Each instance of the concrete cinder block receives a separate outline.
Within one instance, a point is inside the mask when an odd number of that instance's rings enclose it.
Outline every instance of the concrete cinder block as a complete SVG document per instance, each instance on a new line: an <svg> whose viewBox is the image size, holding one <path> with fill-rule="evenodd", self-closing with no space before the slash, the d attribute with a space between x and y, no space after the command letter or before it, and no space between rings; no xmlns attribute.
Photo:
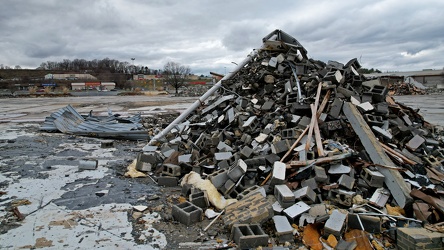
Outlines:
<svg viewBox="0 0 444 250"><path fill-rule="evenodd" d="M260 193L258 192L248 196L243 199L229 205L225 209L225 214L221 216L225 226L231 228L234 224L247 223L257 223L261 224L270 219L274 214L272 207L272 204Z"/></svg>
<svg viewBox="0 0 444 250"><path fill-rule="evenodd" d="M339 185L344 187L348 189L348 190L352 190L354 186L356 180L348 175L342 174L338 181Z"/></svg>
<svg viewBox="0 0 444 250"><path fill-rule="evenodd" d="M234 189L236 185L235 181L234 183L231 179L229 179L218 189L225 197L229 197L228 196L233 189Z"/></svg>
<svg viewBox="0 0 444 250"><path fill-rule="evenodd" d="M191 193L189 196L189 201L195 205L203 209L205 209L209 207L209 201L207 195L207 193L203 191L199 191L201 192Z"/></svg>
<svg viewBox="0 0 444 250"><path fill-rule="evenodd" d="M170 176L177 177L181 175L181 167L177 165L168 163L166 164L164 164L163 167L162 174L165 175Z"/></svg>
<svg viewBox="0 0 444 250"><path fill-rule="evenodd" d="M371 204L375 206L380 208L385 207L385 206L387 202L390 197L390 193L389 190L386 189L382 187L377 189L376 190L371 197L369 201Z"/></svg>
<svg viewBox="0 0 444 250"><path fill-rule="evenodd" d="M192 154L182 154L184 155L179 155L178 160L179 164L182 163L192 163Z"/></svg>
<svg viewBox="0 0 444 250"><path fill-rule="evenodd" d="M367 168L364 168L361 173L361 176L369 186L374 187L382 187L384 183L385 176L383 175L378 171L374 171Z"/></svg>
<svg viewBox="0 0 444 250"><path fill-rule="evenodd" d="M332 233L334 236L340 237L342 233L344 228L344 224L347 217L347 214L343 213L336 209L331 213L331 214L329 219L326 222L324 228L324 235L327 236Z"/></svg>
<svg viewBox="0 0 444 250"><path fill-rule="evenodd" d="M330 200L346 206L351 206L353 203L353 198L356 194L356 192L349 191L338 189L333 189L329 190L328 196Z"/></svg>
<svg viewBox="0 0 444 250"><path fill-rule="evenodd" d="M328 177L326 173L325 168L318 166L314 166L315 177L314 177L316 181L322 183L326 183L328 181Z"/></svg>
<svg viewBox="0 0 444 250"><path fill-rule="evenodd" d="M272 174L270 182L270 186L272 186L285 183L286 165L287 164L277 161L275 163L274 161L273 167Z"/></svg>
<svg viewBox="0 0 444 250"><path fill-rule="evenodd" d="M293 229L287 218L284 216L277 215L273 216L273 223L274 221L276 235L280 244L284 243L285 241L292 242L293 238Z"/></svg>
<svg viewBox="0 0 444 250"><path fill-rule="evenodd" d="M271 149L272 153L275 154L279 154L286 153L288 150L290 146L287 140L281 140L272 144Z"/></svg>
<svg viewBox="0 0 444 250"><path fill-rule="evenodd" d="M288 208L284 209L284 213L291 222L295 222L297 218L298 217L302 214L306 212L310 209L310 206L303 202L304 201L300 201Z"/></svg>
<svg viewBox="0 0 444 250"><path fill-rule="evenodd" d="M277 200L284 209L289 207L292 206L295 202L295 196L288 186L284 184L280 184L282 185L275 185L274 188L274 194Z"/></svg>
<svg viewBox="0 0 444 250"><path fill-rule="evenodd" d="M304 201L305 203L310 204L314 203L316 200L316 194L311 187L307 186L305 186L293 192L294 197L298 200Z"/></svg>
<svg viewBox="0 0 444 250"><path fill-rule="evenodd" d="M358 105L357 106L358 109L363 113L370 112L374 110L374 106L370 103L369 102L365 102L363 103L362 103Z"/></svg>
<svg viewBox="0 0 444 250"><path fill-rule="evenodd" d="M188 226L196 222L198 222L202 220L202 216L203 210L199 207L195 205L190 202L186 201L186 202L175 205L172 206L172 217L177 221Z"/></svg>
<svg viewBox="0 0 444 250"><path fill-rule="evenodd" d="M330 110L328 114L329 115L335 119L338 119L341 111L342 109L343 101L341 99L337 98L336 97L331 105L331 106Z"/></svg>
<svg viewBox="0 0 444 250"><path fill-rule="evenodd" d="M226 169L222 169L212 173L207 177L217 189L218 189L224 185L229 178L228 175L228 170Z"/></svg>
<svg viewBox="0 0 444 250"><path fill-rule="evenodd" d="M302 181L301 184L302 187L311 187L309 188L313 191L318 190L318 184L315 179L314 177L312 178L310 178ZM308 191L306 192L310 192L310 197L312 197L312 195L310 191Z"/></svg>
<svg viewBox="0 0 444 250"><path fill-rule="evenodd" d="M235 182L236 182L246 173L248 165L241 159L239 159L235 165L228 170L227 174L230 179Z"/></svg>
<svg viewBox="0 0 444 250"><path fill-rule="evenodd" d="M272 205L272 208L274 212L275 215L281 215L284 209L277 200L276 203L275 201Z"/></svg>
<svg viewBox="0 0 444 250"><path fill-rule="evenodd" d="M425 140L422 136L418 135L415 135L406 145L406 147L413 151L416 151L425 141Z"/></svg>
<svg viewBox="0 0 444 250"><path fill-rule="evenodd" d="M219 153L215 153L214 156L215 161L219 161L228 160L232 157L232 153L230 152L217 152Z"/></svg>
<svg viewBox="0 0 444 250"><path fill-rule="evenodd" d="M178 181L177 177L169 176L159 176L157 179L157 183L159 186L163 186L170 187L176 186L178 185Z"/></svg>
<svg viewBox="0 0 444 250"><path fill-rule="evenodd" d="M253 149L247 146L245 146L245 148L244 146L240 152L241 158L243 159L247 159L251 157L254 151Z"/></svg>
<svg viewBox="0 0 444 250"><path fill-rule="evenodd" d="M268 240L269 236L263 231L259 224L234 224L231 230L231 237L237 245L239 249L250 249L268 245Z"/></svg>
<svg viewBox="0 0 444 250"><path fill-rule="evenodd" d="M241 127L244 132L250 132L255 130L259 123L257 117L255 116L251 116L243 123L242 127Z"/></svg>

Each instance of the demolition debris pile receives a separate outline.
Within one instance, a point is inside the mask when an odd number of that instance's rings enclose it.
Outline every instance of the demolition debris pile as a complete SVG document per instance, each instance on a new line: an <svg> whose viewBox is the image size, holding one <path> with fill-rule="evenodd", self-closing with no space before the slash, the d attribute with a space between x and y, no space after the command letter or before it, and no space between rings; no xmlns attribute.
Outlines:
<svg viewBox="0 0 444 250"><path fill-rule="evenodd" d="M174 186L181 180L183 194L190 200L173 206L173 218L186 225L201 221L206 210L212 207L224 213L220 217L239 248L266 246L272 240L280 244L300 241L312 249L327 247L339 249L353 249L386 248L395 243L401 249L433 249L442 249L444 207L442 182L444 178L442 142L435 127L427 122L414 110L396 102L388 95L388 88L380 85L369 85L357 71L361 67L355 58L344 64L333 61L326 63L307 58L307 52L298 41L280 30L276 30L263 39L263 46L252 55L250 60L229 78L223 80L218 92L189 114L186 119L152 143L146 146L137 159L137 170L156 172L159 185ZM275 226L271 235L265 233L264 224Z"/></svg>

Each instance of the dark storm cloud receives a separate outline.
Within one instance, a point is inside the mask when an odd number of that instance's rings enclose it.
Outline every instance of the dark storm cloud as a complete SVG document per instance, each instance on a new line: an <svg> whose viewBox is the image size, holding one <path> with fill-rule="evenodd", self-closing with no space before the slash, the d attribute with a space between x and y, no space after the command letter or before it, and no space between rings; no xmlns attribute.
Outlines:
<svg viewBox="0 0 444 250"><path fill-rule="evenodd" d="M235 67L231 62L241 62L252 49L261 47L263 37L276 29L281 29L293 36L306 47L311 57L324 61L333 60L344 63L357 56L365 67L386 70L417 70L423 68L443 68L444 60L439 55L444 54L444 35L442 31L444 18L440 11L444 6L442 1L359 0L353 1L282 1L276 2L260 0L237 1L233 0L215 1L190 0L186 1L141 1L106 0L88 1L69 1L45 0L40 1L4 0L0 12L0 29L2 33L0 40L0 64L33 68L38 67L41 62L76 58L97 59L110 58L125 62L136 57L135 64L161 69L167 61L173 60L190 66L194 73L207 74L211 71L225 72Z"/></svg>

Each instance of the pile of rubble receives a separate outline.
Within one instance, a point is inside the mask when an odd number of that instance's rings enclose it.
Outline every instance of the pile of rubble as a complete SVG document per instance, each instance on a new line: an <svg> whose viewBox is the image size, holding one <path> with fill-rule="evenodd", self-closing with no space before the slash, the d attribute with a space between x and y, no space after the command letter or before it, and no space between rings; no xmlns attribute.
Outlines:
<svg viewBox="0 0 444 250"><path fill-rule="evenodd" d="M291 245L300 241L311 249L385 249L395 245L401 249L442 249L444 201L440 199L443 193L444 170L441 162L444 158L442 143L435 127L428 123L414 110L396 102L388 94L389 88L379 85L366 88L365 78L356 71L361 67L355 58L344 64L332 61L325 63L308 58L306 49L295 39L280 30L276 30L263 39L263 46L231 76L223 79L219 91L161 137L144 147L144 152L137 157L137 170L156 173L158 185L171 186L181 184L183 193L188 201L172 206L172 217L186 226L201 221L211 208L220 213L213 222L220 219L239 248L251 248L261 246ZM273 231L266 230L265 225L272 225Z"/></svg>
<svg viewBox="0 0 444 250"><path fill-rule="evenodd" d="M387 87L389 90L389 95L423 95L427 93L425 89L421 88L419 88L413 84L411 83L405 82L399 83L390 83Z"/></svg>

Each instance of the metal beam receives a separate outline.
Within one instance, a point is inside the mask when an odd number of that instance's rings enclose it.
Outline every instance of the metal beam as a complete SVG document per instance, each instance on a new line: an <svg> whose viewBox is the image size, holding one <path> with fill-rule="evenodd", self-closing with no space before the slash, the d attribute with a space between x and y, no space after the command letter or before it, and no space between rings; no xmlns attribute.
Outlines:
<svg viewBox="0 0 444 250"><path fill-rule="evenodd" d="M376 164L388 166L396 166L385 153L379 142L366 122L355 106L349 102L344 102L343 111L353 129L360 139L362 144L369 155L370 159ZM385 177L384 181L398 205L403 208L412 204L413 200L410 194L410 190L400 173L396 170L389 169L381 167L377 167L379 172L381 172Z"/></svg>

